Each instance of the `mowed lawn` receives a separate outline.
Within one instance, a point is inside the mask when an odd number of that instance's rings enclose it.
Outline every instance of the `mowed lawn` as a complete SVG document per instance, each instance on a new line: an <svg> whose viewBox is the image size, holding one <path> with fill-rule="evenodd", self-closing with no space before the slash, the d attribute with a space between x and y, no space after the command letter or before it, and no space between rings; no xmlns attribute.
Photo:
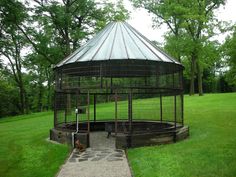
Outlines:
<svg viewBox="0 0 236 177"><path fill-rule="evenodd" d="M185 123L190 126L190 135L189 139L174 144L158 146L138 148L128 150L128 157L135 177L236 177L236 93L228 93L226 94L207 94L203 97L193 96L194 97L185 96Z"/></svg>
<svg viewBox="0 0 236 177"><path fill-rule="evenodd" d="M55 144L46 141L49 135L49 130L53 125L53 112L47 112L45 113L37 113L29 115L23 116L19 116L8 118L0 119L0 177L53 177L57 172L61 164L63 164L65 160L69 153L69 149L67 145Z"/></svg>
<svg viewBox="0 0 236 177"><path fill-rule="evenodd" d="M228 93L226 94L207 94L203 97L193 96L194 97L185 96L185 123L190 126L190 135L189 139L174 144L139 148L128 150L128 159L135 177L153 177L157 176L164 177L211 177L220 176L224 177L231 176L236 176L236 93ZM55 175L69 154L70 149L67 145L54 144L45 140L49 135L49 130L53 125L53 112L45 112L43 113L37 113L29 115L12 117L0 119L0 177L51 177ZM140 118L146 117L147 111L150 115L154 115L150 106L155 106L158 100L153 99L137 100L133 102L139 107L143 107L143 104L148 105L149 110L142 113L137 112L136 114L140 114ZM99 119L105 116L114 113L114 103L98 104L97 110ZM120 102L120 109L126 109L127 102ZM123 110L124 114L127 111ZM159 115L159 112L154 113Z"/></svg>

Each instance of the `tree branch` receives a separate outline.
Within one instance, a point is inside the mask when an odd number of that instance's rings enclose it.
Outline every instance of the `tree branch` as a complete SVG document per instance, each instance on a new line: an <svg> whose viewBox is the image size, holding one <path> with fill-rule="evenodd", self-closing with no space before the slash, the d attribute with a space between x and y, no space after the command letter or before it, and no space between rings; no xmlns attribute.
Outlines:
<svg viewBox="0 0 236 177"><path fill-rule="evenodd" d="M213 5L209 7L206 11L206 15L213 10L216 5L217 7L217 3L214 3Z"/></svg>
<svg viewBox="0 0 236 177"><path fill-rule="evenodd" d="M47 54L38 49L37 45L33 42L24 30L17 24L16 23L17 28L21 31L30 43L38 54L42 55L46 60L52 64L54 64L54 63L49 57L48 55L47 57Z"/></svg>
<svg viewBox="0 0 236 177"><path fill-rule="evenodd" d="M19 83L19 78L17 76L15 69L14 64L9 56L6 52L2 51L0 51L0 53L1 53L7 58L10 63L10 66L12 70L13 74L14 77L16 82L17 82L18 85Z"/></svg>

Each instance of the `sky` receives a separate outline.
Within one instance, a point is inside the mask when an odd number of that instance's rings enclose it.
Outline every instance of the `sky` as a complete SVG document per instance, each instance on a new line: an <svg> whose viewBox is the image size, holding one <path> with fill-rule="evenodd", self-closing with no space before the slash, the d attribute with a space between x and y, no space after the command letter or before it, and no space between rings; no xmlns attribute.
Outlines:
<svg viewBox="0 0 236 177"><path fill-rule="evenodd" d="M131 12L131 17L127 22L135 28L150 40L154 40L160 43L164 42L163 34L168 30L167 26L163 25L159 28L155 29L152 28L152 16L144 9L135 9L132 5L129 0L123 0L124 2L125 7ZM236 23L236 0L227 0L225 7L221 7L215 12L216 16L219 20L228 21L232 21L232 23ZM223 43L225 36L226 38L227 34L223 34L219 36L217 36L218 41Z"/></svg>

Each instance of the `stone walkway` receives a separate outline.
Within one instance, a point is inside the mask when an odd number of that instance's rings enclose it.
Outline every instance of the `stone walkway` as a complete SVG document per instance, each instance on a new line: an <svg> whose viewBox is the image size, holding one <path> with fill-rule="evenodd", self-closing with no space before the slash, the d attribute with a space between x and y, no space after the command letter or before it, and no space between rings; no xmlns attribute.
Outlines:
<svg viewBox="0 0 236 177"><path fill-rule="evenodd" d="M85 152L80 153L75 148L66 163L62 167L57 177L131 177L131 173L129 167L124 150L119 149L115 149L115 144L114 137L106 138L107 134L104 132L95 132L90 134L90 139L91 145L90 143L91 148L87 148Z"/></svg>

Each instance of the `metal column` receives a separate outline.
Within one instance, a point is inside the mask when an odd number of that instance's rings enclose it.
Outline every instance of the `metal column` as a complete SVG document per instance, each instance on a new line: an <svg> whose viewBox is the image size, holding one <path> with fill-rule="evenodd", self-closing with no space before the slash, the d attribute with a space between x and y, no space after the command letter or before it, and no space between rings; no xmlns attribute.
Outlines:
<svg viewBox="0 0 236 177"><path fill-rule="evenodd" d="M132 141L131 143L132 129L132 92L131 90L128 96L128 112L129 126L129 135L127 141L128 148L129 147L131 147Z"/></svg>
<svg viewBox="0 0 236 177"><path fill-rule="evenodd" d="M130 92L128 98L128 112L129 126L129 131L131 134L132 130L132 92Z"/></svg>
<svg viewBox="0 0 236 177"><path fill-rule="evenodd" d="M96 96L98 95L94 94L94 122L96 122Z"/></svg>
<svg viewBox="0 0 236 177"><path fill-rule="evenodd" d="M90 94L88 90L87 99L87 147L90 147Z"/></svg>
<svg viewBox="0 0 236 177"><path fill-rule="evenodd" d="M117 117L118 119L117 114L117 92L115 92L115 135L117 135Z"/></svg>
<svg viewBox="0 0 236 177"><path fill-rule="evenodd" d="M181 116L182 122L182 126L184 126L184 96L182 92L180 96L181 98Z"/></svg>
<svg viewBox="0 0 236 177"><path fill-rule="evenodd" d="M89 134L90 132L90 94L88 90L87 99L87 126L88 124L87 130Z"/></svg>
<svg viewBox="0 0 236 177"><path fill-rule="evenodd" d="M162 94L160 94L160 119L161 123L163 119L163 115L162 102Z"/></svg>
<svg viewBox="0 0 236 177"><path fill-rule="evenodd" d="M177 121L176 108L176 95L174 95L174 124L175 128L174 135L174 142L176 142L176 131Z"/></svg>
<svg viewBox="0 0 236 177"><path fill-rule="evenodd" d="M176 94L174 97L174 115L175 129L176 129L177 116L176 113L177 109L176 111Z"/></svg>
<svg viewBox="0 0 236 177"><path fill-rule="evenodd" d="M58 97L57 92L54 92L54 129L57 125L58 121L56 120L58 120L57 113L57 95Z"/></svg>

